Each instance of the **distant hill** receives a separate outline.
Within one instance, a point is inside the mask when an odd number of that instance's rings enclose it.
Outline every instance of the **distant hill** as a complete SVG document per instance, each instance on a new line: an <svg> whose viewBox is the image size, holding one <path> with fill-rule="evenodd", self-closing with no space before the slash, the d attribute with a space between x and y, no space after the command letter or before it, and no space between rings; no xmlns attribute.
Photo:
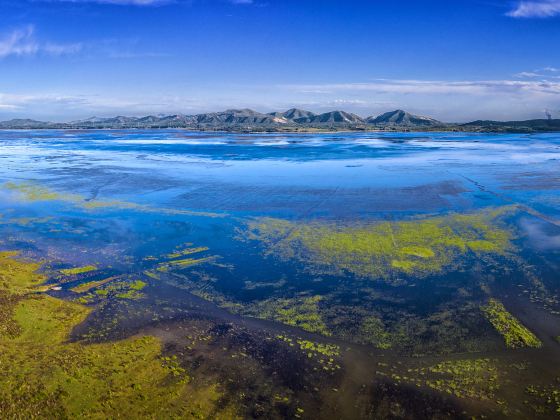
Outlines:
<svg viewBox="0 0 560 420"><path fill-rule="evenodd" d="M503 121L479 120L460 125L466 128L471 128L480 131L512 131L533 132L537 131L541 132L552 131L560 131L560 119L532 119L534 120L514 121Z"/></svg>
<svg viewBox="0 0 560 420"><path fill-rule="evenodd" d="M193 117L197 124L208 125L213 125L228 124L232 125L249 124L258 124L262 125L271 124L284 124L288 122L286 118L269 114L263 114L250 109L233 109L215 113L200 114Z"/></svg>
<svg viewBox="0 0 560 420"><path fill-rule="evenodd" d="M307 118L312 118L316 116L316 114L312 112L296 108L292 108L282 114L282 117L286 118L288 120L293 121L298 119Z"/></svg>
<svg viewBox="0 0 560 420"><path fill-rule="evenodd" d="M51 123L45 122L29 119L12 119L12 120L0 122L0 128L7 129L13 128L24 129L37 129L44 128L48 127Z"/></svg>
<svg viewBox="0 0 560 420"><path fill-rule="evenodd" d="M14 119L0 123L0 129L126 129L181 128L195 130L203 130L245 132L257 132L331 130L360 130L423 131L427 130L448 131L499 132L537 132L560 131L560 119L539 119L523 121L502 121L480 120L462 124L449 124L427 117L415 115L402 110L397 110L363 119L358 115L339 110L319 114L296 108L281 112L261 113L251 109L230 109L219 112L204 113L193 115L176 114L170 115L150 115L142 117L128 117L124 116L108 117L96 117L64 123L43 122L30 119Z"/></svg>
<svg viewBox="0 0 560 420"><path fill-rule="evenodd" d="M348 113L344 111L333 111L317 115L313 115L300 117L293 120L295 122L301 124L315 124L319 125L324 124L341 124L348 125L359 124L363 124L364 120L360 117L354 114Z"/></svg>
<svg viewBox="0 0 560 420"><path fill-rule="evenodd" d="M67 124L76 127L109 127L118 128L132 126L139 119L135 117L116 116L116 117L105 118L93 117L83 120L74 121Z"/></svg>
<svg viewBox="0 0 560 420"><path fill-rule="evenodd" d="M415 115L402 110L397 110L385 113L376 117L373 116L366 119L367 124L384 127L427 127L444 126L445 124L437 120L427 117Z"/></svg>

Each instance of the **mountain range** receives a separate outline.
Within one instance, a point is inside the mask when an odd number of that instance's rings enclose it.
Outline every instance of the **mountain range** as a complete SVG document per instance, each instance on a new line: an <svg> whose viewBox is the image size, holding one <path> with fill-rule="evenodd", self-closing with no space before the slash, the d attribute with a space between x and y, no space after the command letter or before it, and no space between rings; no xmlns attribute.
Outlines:
<svg viewBox="0 0 560 420"><path fill-rule="evenodd" d="M415 115L402 110L396 110L379 115L363 118L358 115L339 110L319 114L295 108L283 112L262 113L249 109L230 109L225 111L192 115L177 114L173 115L151 115L143 117L133 117L119 116L107 118L96 117L63 123L46 122L29 119L16 119L0 122L0 129L119 129L182 128L196 130L245 131L299 131L322 130L362 130L411 131L479 131L504 132L531 132L560 131L560 119L543 119L505 122L480 120L462 124L445 123L429 117Z"/></svg>

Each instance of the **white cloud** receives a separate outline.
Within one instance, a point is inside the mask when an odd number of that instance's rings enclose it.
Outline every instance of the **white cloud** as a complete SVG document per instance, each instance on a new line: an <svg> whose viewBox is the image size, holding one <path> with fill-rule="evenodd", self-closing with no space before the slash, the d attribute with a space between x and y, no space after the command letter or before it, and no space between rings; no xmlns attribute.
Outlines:
<svg viewBox="0 0 560 420"><path fill-rule="evenodd" d="M0 93L0 121L13 118L33 118L42 120L63 121L88 117L95 115L102 116L127 115L143 115L163 113L173 114L182 112L197 111L203 108L214 109L215 104L207 104L185 97L164 95L139 97L117 97L105 95L87 94L26 93Z"/></svg>
<svg viewBox="0 0 560 420"><path fill-rule="evenodd" d="M10 33L0 38L0 58L4 58L10 56L31 56L40 53L48 55L60 55L78 53L82 48L82 44L77 43L71 44L59 44L50 42L42 43L37 40L35 36L35 30L33 25L28 25L14 30Z"/></svg>
<svg viewBox="0 0 560 420"><path fill-rule="evenodd" d="M534 1L519 1L513 9L507 13L508 16L516 18L546 18L560 15L560 0L536 0Z"/></svg>
<svg viewBox="0 0 560 420"><path fill-rule="evenodd" d="M542 77L543 75L538 73L532 72L521 72L516 74L515 73L514 77L519 78L529 78Z"/></svg>
<svg viewBox="0 0 560 420"><path fill-rule="evenodd" d="M465 80L461 81L380 79L364 83L346 83L281 85L276 87L279 91L283 91L283 96L294 100L337 105L332 102L341 97L350 100L340 107L360 115L376 114L396 108L404 109L424 115L429 115L444 121L466 121L480 119L491 119L508 120L538 118L542 117L543 109L560 109L560 80L550 79L554 81L540 79L504 80ZM394 104L394 106L382 106L384 102Z"/></svg>
<svg viewBox="0 0 560 420"><path fill-rule="evenodd" d="M554 79L560 79L558 72L560 72L560 69L553 67L546 67L530 71L524 71L516 74L512 77L519 79L539 79L543 81Z"/></svg>
<svg viewBox="0 0 560 420"><path fill-rule="evenodd" d="M508 80L470 81L436 81L380 79L373 82L361 83L326 84L314 85L285 85L286 88L304 93L322 93L327 94L344 91L351 92L365 92L381 94L449 94L476 95L499 94L505 95L526 94L537 94L560 95L560 82L551 82L543 80L532 81Z"/></svg>
<svg viewBox="0 0 560 420"><path fill-rule="evenodd" d="M12 55L22 56L35 54L39 50L39 46L33 38L33 34L34 30L33 26L30 25L23 28L15 30L3 38L0 38L0 58Z"/></svg>
<svg viewBox="0 0 560 420"><path fill-rule="evenodd" d="M480 119L517 120L543 117L543 109L550 109L555 117L560 107L560 81L551 81L531 79L514 80L460 81L381 79L363 83L301 84L279 85L233 85L228 83L210 88L206 86L196 86L183 89L163 90L157 89L129 94L118 95L110 91L85 94L71 91L43 94L35 92L25 93L0 94L0 120L16 117L61 121L84 118L92 116L167 114L181 113L192 114L237 107L242 108L248 107L261 111L283 110L296 106L322 112L339 109L365 116L373 115L399 108L418 114L431 116L443 121L470 121Z"/></svg>

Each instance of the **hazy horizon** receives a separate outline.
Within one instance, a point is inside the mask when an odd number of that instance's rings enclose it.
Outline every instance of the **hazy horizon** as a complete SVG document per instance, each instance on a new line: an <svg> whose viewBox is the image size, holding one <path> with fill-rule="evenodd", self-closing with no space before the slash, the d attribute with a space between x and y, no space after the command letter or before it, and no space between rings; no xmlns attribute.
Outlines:
<svg viewBox="0 0 560 420"><path fill-rule="evenodd" d="M381 1L325 2L302 1L220 0L23 0L0 0L3 19L0 29L0 119L29 118L59 122L99 116L166 114L194 114L242 107L267 112L297 107L319 113L341 109L364 117L399 109L449 122L463 122L481 119L511 120L544 118L546 109L555 118L560 118L560 59L549 53L559 36L560 0L487 2L481 0L402 2L394 6Z"/></svg>

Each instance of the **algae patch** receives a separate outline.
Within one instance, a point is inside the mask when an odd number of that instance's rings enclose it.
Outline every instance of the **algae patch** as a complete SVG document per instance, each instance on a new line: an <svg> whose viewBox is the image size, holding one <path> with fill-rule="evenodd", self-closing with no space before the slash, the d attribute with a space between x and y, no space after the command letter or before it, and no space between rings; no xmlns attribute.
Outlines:
<svg viewBox="0 0 560 420"><path fill-rule="evenodd" d="M331 333L322 319L319 308L319 304L322 299L322 296L312 296L310 297L300 297L288 299L271 299L257 303L245 311L245 315L249 315L265 319L273 320L288 325L300 328L306 331L321 334L329 337Z"/></svg>
<svg viewBox="0 0 560 420"><path fill-rule="evenodd" d="M495 393L499 388L498 371L493 361L489 359L467 359L442 362L427 369L431 374L440 375L439 379L430 379L426 381L427 386L439 391L454 395L460 398L473 398L483 400L493 400L495 397Z"/></svg>
<svg viewBox="0 0 560 420"><path fill-rule="evenodd" d="M395 275L403 274L419 276L440 273L454 264L462 257L470 255L480 256L485 254L504 255L512 246L511 242L512 236L508 229L500 223L499 217L510 211L510 207L469 214L454 214L423 219L393 222L383 222L371 224L360 223L349 225L328 222L322 223L313 222L307 223L268 218L255 219L248 224L247 238L262 242L267 253L277 256L285 260L296 259L320 272L331 274L347 272L363 277L388 279Z"/></svg>
<svg viewBox="0 0 560 420"><path fill-rule="evenodd" d="M123 279L116 281L119 277L115 276L104 280L89 282L71 289L74 292L82 295L75 300L83 304L95 303L113 297L118 299L135 300L144 298L146 296L141 292L148 284L141 280L132 280Z"/></svg>
<svg viewBox="0 0 560 420"><path fill-rule="evenodd" d="M97 270L97 266L93 265L89 265L85 266L59 270L64 275L69 275L67 276L73 275L77 275L95 271Z"/></svg>
<svg viewBox="0 0 560 420"><path fill-rule="evenodd" d="M194 387L186 370L162 355L162 346L158 339L151 337L136 337L115 342L89 345L67 341L71 330L89 315L90 309L78 304L58 299L38 292L38 288L46 279L37 272L39 265L15 259L16 253L0 253L0 296L12 297L13 304L2 309L0 319L0 363L3 379L0 385L0 411L5 418L109 418L202 417L215 416L229 419L236 416L232 408L218 403L222 395L216 384ZM138 283L135 288L144 287Z"/></svg>
<svg viewBox="0 0 560 420"><path fill-rule="evenodd" d="M3 188L16 194L20 201L27 202L38 202L57 201L67 203L85 210L116 209L138 211L138 212L157 213L175 215L186 215L217 218L225 217L225 214L192 211L181 209L159 208L136 203L118 200L103 201L101 200L89 200L85 197L79 194L57 192L41 185L31 182L23 182L19 183L11 182L3 183Z"/></svg>
<svg viewBox="0 0 560 420"><path fill-rule="evenodd" d="M88 282L81 284L78 286L74 287L70 290L75 293L84 293L104 285L118 278L117 276L113 276L102 280Z"/></svg>
<svg viewBox="0 0 560 420"><path fill-rule="evenodd" d="M522 324L511 314L507 310L502 303L495 299L490 299L487 305L482 306L482 310L488 320L503 337L506 343L507 347L511 348L526 347L533 347L537 348L542 346L542 342L527 328Z"/></svg>
<svg viewBox="0 0 560 420"><path fill-rule="evenodd" d="M391 366L390 372L376 371L380 375L389 377L398 384L403 382L413 384L418 388L425 387L463 399L472 399L481 401L498 402L497 393L500 389L500 377L496 359L483 358L469 359L447 360L433 365L404 369ZM385 371L389 366L381 362L377 365Z"/></svg>
<svg viewBox="0 0 560 420"><path fill-rule="evenodd" d="M370 316L364 319L361 326L360 331L360 336L363 336L365 341L371 344L380 349L388 349L392 347L392 338L390 333L386 331L385 327L381 319L376 317Z"/></svg>

